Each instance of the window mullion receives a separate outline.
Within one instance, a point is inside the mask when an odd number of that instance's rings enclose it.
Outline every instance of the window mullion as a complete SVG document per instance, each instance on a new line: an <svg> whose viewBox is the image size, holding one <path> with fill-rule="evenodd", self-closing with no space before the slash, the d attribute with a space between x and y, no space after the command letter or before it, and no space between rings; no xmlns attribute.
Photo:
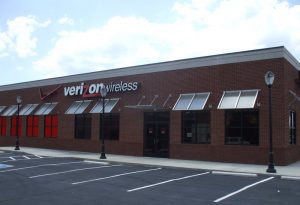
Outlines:
<svg viewBox="0 0 300 205"><path fill-rule="evenodd" d="M196 94L193 94L193 96L190 102L187 107L187 109L188 111L194 99Z"/></svg>
<svg viewBox="0 0 300 205"><path fill-rule="evenodd" d="M239 95L238 97L234 108L237 108L237 106L239 102L241 96L242 90L241 92L240 90Z"/></svg>

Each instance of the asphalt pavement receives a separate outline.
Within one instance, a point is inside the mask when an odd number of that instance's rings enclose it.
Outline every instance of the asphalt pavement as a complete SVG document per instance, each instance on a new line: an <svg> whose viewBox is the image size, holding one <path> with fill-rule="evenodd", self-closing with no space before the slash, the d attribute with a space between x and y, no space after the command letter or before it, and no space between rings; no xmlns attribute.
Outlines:
<svg viewBox="0 0 300 205"><path fill-rule="evenodd" d="M41 149L21 147L21 151L15 151L12 147L0 148L0 201L0 205L29 205L33 204L46 205L71 205L92 204L117 205L121 204L138 205L142 204L157 205L208 204L249 205L255 204L274 205L298 205L300 196L300 178L287 179L278 174L273 175L245 172L240 172L234 168L241 164L231 164L223 163L222 170L210 169L204 169L206 162L135 157L107 155L107 160L98 160L99 154L93 153L73 152L58 150ZM214 162L208 165L213 166Z"/></svg>
<svg viewBox="0 0 300 205"><path fill-rule="evenodd" d="M107 159L103 160L109 162L128 163L144 165L162 166L178 168L200 169L204 170L217 171L230 172L252 174L264 174L284 177L289 178L300 179L300 161L286 166L275 166L277 173L271 174L266 172L267 165L244 164L238 163L231 163L213 162L207 161L185 160L163 158L141 157L120 155L106 154ZM21 147L21 151L28 153L33 154L44 156L61 157L73 157L77 158L95 160L99 160L100 154L98 153L81 152L75 151L58 150L27 147ZM14 150L14 147L0 147L0 151L3 150L11 151Z"/></svg>

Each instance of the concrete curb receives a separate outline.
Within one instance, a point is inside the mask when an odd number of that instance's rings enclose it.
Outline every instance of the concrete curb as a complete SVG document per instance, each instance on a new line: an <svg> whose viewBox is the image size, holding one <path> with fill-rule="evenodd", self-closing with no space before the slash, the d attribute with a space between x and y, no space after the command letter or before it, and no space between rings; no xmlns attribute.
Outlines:
<svg viewBox="0 0 300 205"><path fill-rule="evenodd" d="M219 171L212 171L212 174L219 175L228 175L237 176L252 177L257 177L258 175L253 173L249 173L235 172Z"/></svg>
<svg viewBox="0 0 300 205"><path fill-rule="evenodd" d="M84 160L84 162L88 163L95 164L108 165L110 163L108 162L99 161L91 160Z"/></svg>
<svg viewBox="0 0 300 205"><path fill-rule="evenodd" d="M281 176L281 179L290 180L300 180L300 177L292 176Z"/></svg>

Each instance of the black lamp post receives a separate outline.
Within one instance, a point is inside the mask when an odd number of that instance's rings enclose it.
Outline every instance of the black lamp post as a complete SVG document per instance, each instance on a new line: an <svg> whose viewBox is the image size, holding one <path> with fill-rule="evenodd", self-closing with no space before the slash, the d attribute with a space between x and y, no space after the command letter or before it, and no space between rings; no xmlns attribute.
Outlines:
<svg viewBox="0 0 300 205"><path fill-rule="evenodd" d="M265 82L269 89L269 158L268 167L266 171L266 172L271 173L276 173L276 169L274 167L273 147L272 136L272 103L271 88L273 84L275 76L271 71L268 71L265 75Z"/></svg>
<svg viewBox="0 0 300 205"><path fill-rule="evenodd" d="M105 98L107 94L107 89L103 83L100 90L100 92L102 99L102 108L101 125L101 135L102 139L101 154L100 159L106 159L105 152L105 147L104 126L104 121L105 105Z"/></svg>
<svg viewBox="0 0 300 205"><path fill-rule="evenodd" d="M21 96L17 96L16 100L17 102L17 112L16 127L16 143L15 150L20 150L19 143L19 118L20 104L22 103L22 99Z"/></svg>

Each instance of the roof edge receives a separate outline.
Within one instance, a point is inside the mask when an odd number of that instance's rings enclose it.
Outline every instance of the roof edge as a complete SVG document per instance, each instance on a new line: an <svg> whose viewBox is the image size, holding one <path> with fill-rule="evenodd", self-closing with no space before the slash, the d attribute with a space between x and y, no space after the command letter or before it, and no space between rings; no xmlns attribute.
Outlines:
<svg viewBox="0 0 300 205"><path fill-rule="evenodd" d="M140 65L127 67L86 73L66 76L32 81L13 84L5 85L0 86L0 91L6 91L11 90L45 86L68 83L91 80L134 75L151 73L184 69L199 67L210 66L234 63L253 61L280 58L284 58L289 62L298 70L300 70L300 64L294 56L283 46L274 47L252 50L229 53L200 57L169 61L150 64Z"/></svg>

